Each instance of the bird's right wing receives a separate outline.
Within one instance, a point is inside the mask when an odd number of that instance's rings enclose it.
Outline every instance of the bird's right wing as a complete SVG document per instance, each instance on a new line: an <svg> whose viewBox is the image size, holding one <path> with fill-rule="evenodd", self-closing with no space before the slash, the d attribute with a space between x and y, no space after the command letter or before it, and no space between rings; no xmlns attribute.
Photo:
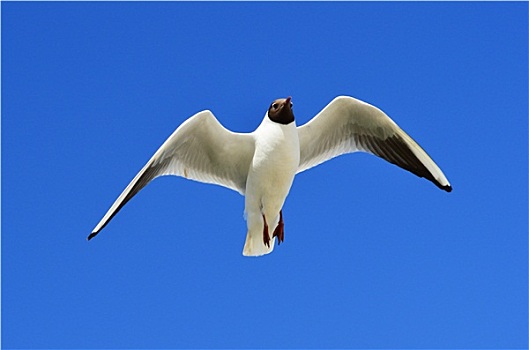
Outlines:
<svg viewBox="0 0 529 350"><path fill-rule="evenodd" d="M317 165L342 154L360 151L370 153L413 173L418 176L428 179L441 189L449 192L453 189L442 171L424 150L405 132L381 110L367 103L348 96L340 96L331 101L326 107L311 120L298 128L298 132L300 140L300 163L298 173Z"/></svg>
<svg viewBox="0 0 529 350"><path fill-rule="evenodd" d="M176 175L201 182L216 184L229 188L244 194L249 167L254 153L255 146L253 134L235 133L224 128L210 111L206 110L196 114L181 124L156 152L148 162L134 178L117 199L88 237L88 241L100 232L127 202L151 181L158 176L167 175Z"/></svg>

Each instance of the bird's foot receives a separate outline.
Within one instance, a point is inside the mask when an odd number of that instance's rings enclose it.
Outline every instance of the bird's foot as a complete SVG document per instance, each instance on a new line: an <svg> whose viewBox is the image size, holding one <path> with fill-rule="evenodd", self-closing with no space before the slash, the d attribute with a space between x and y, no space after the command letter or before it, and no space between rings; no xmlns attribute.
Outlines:
<svg viewBox="0 0 529 350"><path fill-rule="evenodd" d="M265 216L264 217L264 213L262 216L263 216L264 225L263 232L263 241L265 245L269 248L270 248L270 237L268 229L268 227Z"/></svg>
<svg viewBox="0 0 529 350"><path fill-rule="evenodd" d="M277 237L278 239L278 245L280 245L280 243L284 241L284 224L282 216L282 209L280 212L280 218L278 224L273 233L272 239L273 237Z"/></svg>

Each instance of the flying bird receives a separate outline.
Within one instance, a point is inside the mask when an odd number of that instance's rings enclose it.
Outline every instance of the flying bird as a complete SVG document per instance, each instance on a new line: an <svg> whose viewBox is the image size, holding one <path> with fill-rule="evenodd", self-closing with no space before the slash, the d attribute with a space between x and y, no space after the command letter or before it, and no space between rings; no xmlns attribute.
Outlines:
<svg viewBox="0 0 529 350"><path fill-rule="evenodd" d="M252 133L236 133L228 130L221 125L211 111L205 110L193 115L177 128L133 179L113 204L88 237L88 241L98 234L121 209L124 205L152 180L161 175L174 175L201 182L220 185L236 191L245 197L245 213L247 224L247 233L243 251L244 256L259 256L272 252L276 237L279 245L284 239L284 225L282 208L296 175L326 161L343 154L361 151L375 155L416 175L428 179L441 189L449 192L453 189L442 171L418 144L381 110L367 103L349 96L338 96L306 124L296 127L291 97L276 100L271 103L260 125Z"/></svg>

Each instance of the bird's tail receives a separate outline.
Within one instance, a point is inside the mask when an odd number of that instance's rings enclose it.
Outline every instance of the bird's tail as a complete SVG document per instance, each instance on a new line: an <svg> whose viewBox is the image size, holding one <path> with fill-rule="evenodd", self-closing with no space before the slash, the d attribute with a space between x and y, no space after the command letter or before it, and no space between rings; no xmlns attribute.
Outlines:
<svg viewBox="0 0 529 350"><path fill-rule="evenodd" d="M254 230L248 230L246 239L245 244L243 250L243 256L260 256L271 253L273 251L275 242L275 237L270 239L270 247L264 244L263 239L263 230L258 230L252 229Z"/></svg>

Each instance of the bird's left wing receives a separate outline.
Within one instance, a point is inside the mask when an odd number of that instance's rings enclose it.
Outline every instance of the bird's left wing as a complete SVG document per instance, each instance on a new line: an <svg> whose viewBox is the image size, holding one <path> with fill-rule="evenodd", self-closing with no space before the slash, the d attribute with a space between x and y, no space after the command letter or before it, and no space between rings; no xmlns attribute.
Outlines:
<svg viewBox="0 0 529 350"><path fill-rule="evenodd" d="M300 163L297 173L301 172L342 154L361 151L373 154L432 182L441 189L450 192L452 188L442 171L419 145L381 110L362 101L346 96L341 96L336 98L311 120L298 128L300 143Z"/></svg>
<svg viewBox="0 0 529 350"><path fill-rule="evenodd" d="M158 176L167 175L175 175L202 182L216 184L229 188L244 194L246 185L246 181L255 146L253 134L234 133L224 128L210 111L206 110L198 113L191 117L178 127L156 152L120 195L88 237L88 241L100 232L127 202L151 181Z"/></svg>

